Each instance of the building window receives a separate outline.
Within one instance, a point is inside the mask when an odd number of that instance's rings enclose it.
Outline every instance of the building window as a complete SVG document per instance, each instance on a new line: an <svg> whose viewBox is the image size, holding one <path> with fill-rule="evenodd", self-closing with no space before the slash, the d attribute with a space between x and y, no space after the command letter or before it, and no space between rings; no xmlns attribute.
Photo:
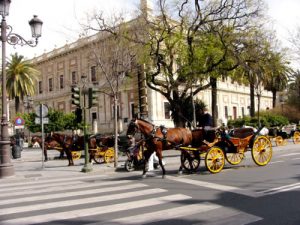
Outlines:
<svg viewBox="0 0 300 225"><path fill-rule="evenodd" d="M64 87L64 76L62 75L60 75L60 89L63 89Z"/></svg>
<svg viewBox="0 0 300 225"><path fill-rule="evenodd" d="M237 119L237 107L235 106L233 106L233 118L234 120Z"/></svg>
<svg viewBox="0 0 300 225"><path fill-rule="evenodd" d="M131 118L134 118L135 116L134 103L130 103L130 114Z"/></svg>
<svg viewBox="0 0 300 225"><path fill-rule="evenodd" d="M225 116L225 118L228 119L228 107L226 105L224 108Z"/></svg>
<svg viewBox="0 0 300 225"><path fill-rule="evenodd" d="M242 118L243 117L245 116L245 112L244 107L241 107Z"/></svg>
<svg viewBox="0 0 300 225"><path fill-rule="evenodd" d="M48 86L49 92L52 92L53 90L53 79L51 78L49 78L48 83L49 81Z"/></svg>
<svg viewBox="0 0 300 225"><path fill-rule="evenodd" d="M76 71L72 71L71 76L72 84L77 84L76 73Z"/></svg>
<svg viewBox="0 0 300 225"><path fill-rule="evenodd" d="M171 116L170 103L168 102L164 102L164 109L165 119L170 119L171 118L170 114Z"/></svg>
<svg viewBox="0 0 300 225"><path fill-rule="evenodd" d="M97 114L98 113L94 112L92 114L92 120L96 120L97 118Z"/></svg>
<svg viewBox="0 0 300 225"><path fill-rule="evenodd" d="M97 67L93 66L91 68L91 82L96 82L97 81L96 76L96 68Z"/></svg>
<svg viewBox="0 0 300 225"><path fill-rule="evenodd" d="M39 81L38 84L38 93L41 94L43 93L42 82L43 81Z"/></svg>

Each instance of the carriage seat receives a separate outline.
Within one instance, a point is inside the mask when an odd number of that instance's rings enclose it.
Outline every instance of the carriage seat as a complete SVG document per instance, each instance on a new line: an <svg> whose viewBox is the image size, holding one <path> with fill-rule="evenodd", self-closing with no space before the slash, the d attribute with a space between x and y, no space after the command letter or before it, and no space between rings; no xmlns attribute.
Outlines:
<svg viewBox="0 0 300 225"><path fill-rule="evenodd" d="M234 129L230 134L231 137L240 138L245 138L249 136L254 134L255 133L253 129L251 128L236 128L238 129Z"/></svg>
<svg viewBox="0 0 300 225"><path fill-rule="evenodd" d="M274 137L278 136L279 129L276 127L272 127L270 128L269 129L269 136Z"/></svg>

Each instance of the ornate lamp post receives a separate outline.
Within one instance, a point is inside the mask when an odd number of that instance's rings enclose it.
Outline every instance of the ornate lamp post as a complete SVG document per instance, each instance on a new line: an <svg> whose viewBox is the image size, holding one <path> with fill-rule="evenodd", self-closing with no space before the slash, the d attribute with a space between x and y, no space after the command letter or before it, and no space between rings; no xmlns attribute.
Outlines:
<svg viewBox="0 0 300 225"><path fill-rule="evenodd" d="M6 78L6 43L13 45L28 45L32 47L36 46L38 42L38 38L41 36L42 24L44 23L35 16L32 20L29 21L29 25L31 26L32 36L36 41L27 41L19 35L12 32L12 26L7 25L5 17L9 15L9 7L12 0L0 0L0 15L2 16L1 25L1 31L2 53L2 105L1 128L0 153L0 178L14 175L14 169L11 160L10 145L10 141L8 133L7 106Z"/></svg>

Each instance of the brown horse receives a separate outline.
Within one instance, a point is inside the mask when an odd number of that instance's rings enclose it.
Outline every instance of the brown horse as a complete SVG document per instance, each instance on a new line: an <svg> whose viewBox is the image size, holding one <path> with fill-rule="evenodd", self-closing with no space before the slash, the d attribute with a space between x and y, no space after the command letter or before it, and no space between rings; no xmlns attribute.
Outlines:
<svg viewBox="0 0 300 225"><path fill-rule="evenodd" d="M143 172L143 177L146 177L146 164L148 164L148 161L153 152L155 152L159 160L159 165L162 167L163 179L165 175L165 170L164 166L162 162L162 151L175 148L181 146L187 146L191 144L192 140L192 133L189 129L183 128L166 128L163 126L156 126L145 120L141 119L133 119L128 126L127 135L134 135L137 130L138 130L144 135L146 144L148 150L144 153L145 161Z"/></svg>
<svg viewBox="0 0 300 225"><path fill-rule="evenodd" d="M56 133L52 133L51 136L48 137L48 140L54 140L58 143L59 143L65 153L66 153L68 161L69 161L69 166L73 166L74 164L72 156L72 151L80 151L84 150L84 136L74 136ZM97 141L95 137L90 137L92 138L88 138L88 148L91 149L97 149Z"/></svg>
<svg viewBox="0 0 300 225"><path fill-rule="evenodd" d="M44 141L44 147L43 151L44 155L44 160L47 161L48 161L48 156L47 151L50 149L55 149L57 150L61 148L60 144L57 141L49 139L46 137ZM37 142L40 146L42 149L42 137L40 136L32 136L31 140L31 144L32 142L33 144ZM63 153L63 149L62 148L61 153L62 153ZM62 154L60 154L62 155L64 154Z"/></svg>

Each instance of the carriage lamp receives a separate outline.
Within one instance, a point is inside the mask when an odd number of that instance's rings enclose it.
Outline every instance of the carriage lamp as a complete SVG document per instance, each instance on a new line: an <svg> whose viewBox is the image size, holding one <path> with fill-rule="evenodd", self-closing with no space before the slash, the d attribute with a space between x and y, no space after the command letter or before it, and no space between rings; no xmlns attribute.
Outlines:
<svg viewBox="0 0 300 225"><path fill-rule="evenodd" d="M0 153L0 178L2 178L14 175L14 168L11 162L10 141L8 131L8 112L7 108L8 106L7 102L6 77L6 43L14 46L17 45L28 45L32 47L36 46L38 42L38 38L41 36L42 26L43 22L35 16L29 22L31 29L32 33L32 37L35 38L35 41L30 40L28 41L21 36L17 34L12 32L12 27L6 24L6 18L9 14L9 9L11 0L0 0L0 15L2 16L1 25L1 37L0 37L2 45L2 103L1 126Z"/></svg>

